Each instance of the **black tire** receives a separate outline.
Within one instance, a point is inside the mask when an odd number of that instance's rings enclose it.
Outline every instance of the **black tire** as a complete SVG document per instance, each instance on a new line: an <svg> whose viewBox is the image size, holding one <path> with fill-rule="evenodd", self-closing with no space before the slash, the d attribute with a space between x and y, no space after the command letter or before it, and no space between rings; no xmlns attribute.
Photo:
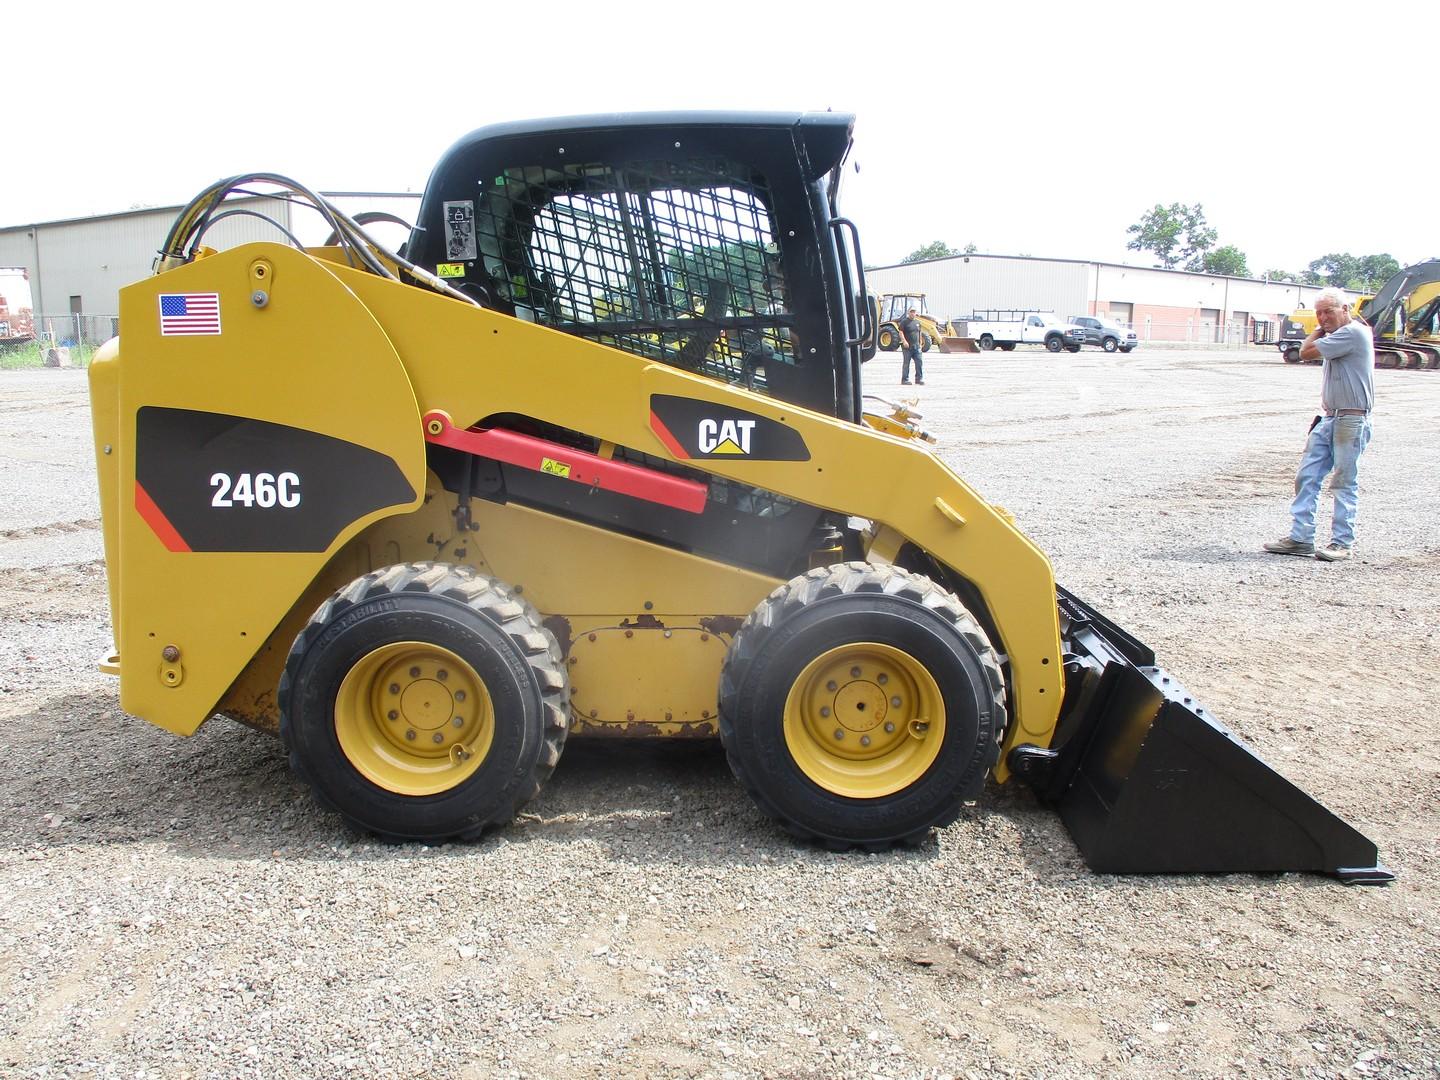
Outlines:
<svg viewBox="0 0 1440 1080"><path fill-rule="evenodd" d="M1065 346L1063 339L1058 335L1053 335L1046 338L1044 343L1047 350L1053 353L1059 353Z"/></svg>
<svg viewBox="0 0 1440 1080"><path fill-rule="evenodd" d="M1297 345L1293 347L1289 347L1283 350L1282 356L1285 363L1294 364L1299 363L1301 359L1300 349Z"/></svg>
<svg viewBox="0 0 1440 1080"><path fill-rule="evenodd" d="M922 333L922 353L927 353L931 350L933 343L933 339L928 334Z"/></svg>
<svg viewBox="0 0 1440 1080"><path fill-rule="evenodd" d="M1117 339L1113 337L1105 337L1102 342L1102 350L1110 354L1118 350L1119 344Z"/></svg>
<svg viewBox="0 0 1440 1080"><path fill-rule="evenodd" d="M1131 345L1129 346L1123 346L1119 349L1123 354L1127 354L1131 352L1136 346Z"/></svg>
<svg viewBox="0 0 1440 1080"><path fill-rule="evenodd" d="M1004 683L998 659L983 630L957 598L926 577L895 567L854 562L817 568L776 589L748 617L731 644L721 675L720 731L732 771L761 810L795 836L838 850L856 847L872 850L923 841L931 828L952 823L966 800L977 797L997 756L1005 727ZM827 759L841 762L840 782L831 782ZM831 662L840 670L839 679L821 683ZM837 734L846 744L830 742L830 724Z"/></svg>
<svg viewBox="0 0 1440 1080"><path fill-rule="evenodd" d="M1077 344L1066 344L1064 347L1067 352L1077 353L1081 351L1081 346Z"/></svg>
<svg viewBox="0 0 1440 1080"><path fill-rule="evenodd" d="M355 827L397 842L475 838L489 828L509 823L555 770L567 734L568 680L558 644L533 608L504 586L468 567L439 563L393 565L356 579L322 605L293 644L279 688L280 730L292 769L311 787L320 801Z"/></svg>
<svg viewBox="0 0 1440 1080"><path fill-rule="evenodd" d="M979 347L985 351L992 351L995 347L996 343L992 335L988 334L983 334L979 340Z"/></svg>
<svg viewBox="0 0 1440 1080"><path fill-rule="evenodd" d="M892 326L882 326L877 336L877 346L880 351L893 352L897 350L898 344L898 333Z"/></svg>
<svg viewBox="0 0 1440 1080"><path fill-rule="evenodd" d="M1014 351L1016 346L1016 342L1004 342L999 345L1001 350L1008 352Z"/></svg>

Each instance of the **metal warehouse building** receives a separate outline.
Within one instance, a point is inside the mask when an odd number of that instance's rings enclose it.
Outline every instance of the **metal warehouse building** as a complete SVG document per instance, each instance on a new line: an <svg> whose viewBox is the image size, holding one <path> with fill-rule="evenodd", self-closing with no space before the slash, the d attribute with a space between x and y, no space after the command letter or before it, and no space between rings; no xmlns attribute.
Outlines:
<svg viewBox="0 0 1440 1080"><path fill-rule="evenodd" d="M117 333L118 295L121 287L151 274L153 260L182 206L168 206L93 217L0 227L0 266L27 268L36 334L51 335L57 342L102 342ZM330 228L319 215L281 199L259 197L227 202L226 209L241 212L218 221L206 235L205 243L218 249L254 241L285 241L281 227L306 245L324 243ZM384 211L412 222L421 196L407 193L323 193L350 216L367 211ZM394 233L383 233L378 226L376 236L384 242L399 242Z"/></svg>
<svg viewBox="0 0 1440 1080"><path fill-rule="evenodd" d="M974 254L868 269L865 276L872 293L925 293L930 312L950 319L995 311L1047 311L1064 318L1082 314L1105 315L1136 330L1142 342L1242 343L1250 340L1255 321L1275 322L1301 305L1310 307L1321 287L1099 262Z"/></svg>

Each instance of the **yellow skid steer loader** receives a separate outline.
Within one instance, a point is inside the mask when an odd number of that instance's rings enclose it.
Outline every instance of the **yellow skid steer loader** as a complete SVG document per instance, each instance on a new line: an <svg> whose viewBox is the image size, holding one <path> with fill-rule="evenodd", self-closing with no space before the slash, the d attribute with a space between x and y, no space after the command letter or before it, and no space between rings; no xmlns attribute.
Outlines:
<svg viewBox="0 0 1440 1080"><path fill-rule="evenodd" d="M792 834L835 849L917 843L979 795L988 777L1023 780L1058 807L1090 865L1101 871L1317 871L1360 882L1388 880L1373 844L1263 764L1183 690L1145 647L1058 586L1043 552L931 451L914 415L866 402L860 369L874 332L856 231L836 205L853 119L835 114L641 114L498 125L461 138L435 168L407 245L392 253L309 189L270 173L231 177L202 192L177 218L152 275L121 292L121 331L89 369L115 652L123 709L184 736L217 712L276 734L319 800L359 827L399 841L468 838L509 822L552 773L569 736L720 737L736 776L762 810ZM214 251L204 243L228 196L265 183L314 206L334 229L334 245L306 250L277 241Z"/></svg>

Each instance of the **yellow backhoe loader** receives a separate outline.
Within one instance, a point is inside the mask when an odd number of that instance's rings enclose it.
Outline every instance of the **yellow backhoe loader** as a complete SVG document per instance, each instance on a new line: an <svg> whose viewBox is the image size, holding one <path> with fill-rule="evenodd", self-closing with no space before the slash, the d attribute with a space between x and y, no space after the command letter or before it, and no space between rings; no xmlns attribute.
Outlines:
<svg viewBox="0 0 1440 1080"><path fill-rule="evenodd" d="M886 293L879 297L879 325L877 341L879 350L889 352L897 351L901 347L902 337L898 323L908 310L914 309L921 327L923 352L929 352L932 347L937 347L940 353L963 352L980 352L979 347L972 338L958 334L953 330L951 322L931 314L928 309L926 293Z"/></svg>
<svg viewBox="0 0 1440 1080"><path fill-rule="evenodd" d="M392 253L310 189L271 173L234 176L205 189L178 215L151 276L122 290L120 331L89 371L115 653L105 659L126 711L184 736L218 713L280 736L296 773L349 823L398 842L471 838L510 821L555 770L568 737L719 737L737 778L763 812L796 836L839 850L919 843L994 781L1023 780L1060 811L1091 867L1110 872L1318 870L1352 883L1389 880L1372 842L1271 770L1193 699L1143 645L1055 583L1046 555L933 453L915 415L862 394L863 343L876 337L856 230L836 205L853 119L839 114L628 114L498 125L462 137L433 170L409 243ZM267 184L319 210L335 230L336 244L312 250L263 241L215 252L204 241L227 196Z"/></svg>

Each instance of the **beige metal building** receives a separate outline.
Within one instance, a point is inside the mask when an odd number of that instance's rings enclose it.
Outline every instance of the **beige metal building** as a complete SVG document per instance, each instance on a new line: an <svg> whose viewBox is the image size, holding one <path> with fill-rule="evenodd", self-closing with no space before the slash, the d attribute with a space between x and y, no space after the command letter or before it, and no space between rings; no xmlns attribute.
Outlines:
<svg viewBox="0 0 1440 1080"><path fill-rule="evenodd" d="M36 334L51 335L56 342L100 342L116 334L119 289L151 273L153 260L181 206L140 209L102 216L0 227L0 266L27 268ZM204 239L209 246L223 248L258 240L285 242L284 228L305 245L324 243L330 228L318 214L280 199L258 198L227 201L226 209L244 212L218 221ZM349 215L378 209L412 222L421 197L416 193L324 193ZM405 231L382 233L377 227L377 238L386 243L399 243Z"/></svg>
<svg viewBox="0 0 1440 1080"><path fill-rule="evenodd" d="M868 269L866 279L872 293L916 292L926 294L929 311L944 317L964 317L988 311L1050 311L1062 318L1084 314L1105 315L1135 329L1142 342L1240 343L1250 340L1256 321L1275 322L1301 305L1311 307L1320 287L1099 262L974 254Z"/></svg>

